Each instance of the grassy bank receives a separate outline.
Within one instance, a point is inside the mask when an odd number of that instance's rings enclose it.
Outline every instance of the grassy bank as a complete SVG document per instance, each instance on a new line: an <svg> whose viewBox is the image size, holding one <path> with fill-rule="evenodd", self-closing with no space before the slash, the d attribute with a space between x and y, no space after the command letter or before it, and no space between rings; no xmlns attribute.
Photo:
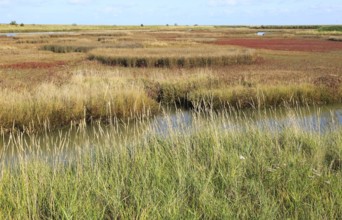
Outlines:
<svg viewBox="0 0 342 220"><path fill-rule="evenodd" d="M206 106L212 109L219 109L232 107L238 109L253 108L253 109L282 106L313 105L317 105L339 103L341 102L341 91L330 91L325 87L306 84L300 84L298 85L280 85L276 86L264 85L252 87L238 86L226 88L199 90L190 93L188 97L195 106L201 107Z"/></svg>
<svg viewBox="0 0 342 220"><path fill-rule="evenodd" d="M250 64L254 62L256 58L253 50L247 50L227 48L222 48L216 47L218 48L193 49L195 48L156 48L134 49L99 49L91 51L89 57L90 60L96 60L108 65L128 67L156 67L181 68L186 67L190 68L197 67L207 67L216 66L214 67L226 66L236 64Z"/></svg>
<svg viewBox="0 0 342 220"><path fill-rule="evenodd" d="M97 120L108 121L114 117L123 119L144 117L156 114L160 106L176 106L189 109L205 108L219 110L232 108L237 109L255 109L284 106L313 105L335 104L341 103L342 91L338 78L319 78L310 83L268 85L247 80L242 80L233 83L226 75L219 75L212 70L207 69L181 70L175 71L174 75L169 75L170 70L166 69L158 70L154 68L139 71L135 73L130 69L123 68L115 70L75 70L67 81L60 85L52 82L40 84L29 89L16 90L4 88L0 90L0 106L0 127L5 130L26 130L35 131L42 130L48 123L52 129L82 121L92 122Z"/></svg>
<svg viewBox="0 0 342 220"><path fill-rule="evenodd" d="M61 133L55 138L49 135L24 137L14 135L7 141L2 143L2 148L19 150L14 167L5 167L4 160L9 157L2 156L2 163L0 189L0 217L4 219L19 219L23 218L44 219L68 218L145 219L157 218L194 219L233 219L282 219L286 218L297 219L307 218L318 219L342 219L341 172L342 134L341 130L321 135L305 131L294 124L284 130L262 130L251 123L252 119L246 118L242 120L231 115L211 115L210 121L194 115L193 126L185 130L175 130L170 118L167 133L160 135L151 127L145 126L143 121L135 125L133 135L125 136L116 130L116 126L97 128L92 132L85 132L81 127L76 137L71 137L69 132ZM234 120L240 123L242 129L223 130L221 125L234 124ZM30 149L30 156L26 156L21 149ZM51 152L50 157L44 157L44 151Z"/></svg>
<svg viewBox="0 0 342 220"><path fill-rule="evenodd" d="M40 48L43 50L52 51L52 52L57 53L62 53L79 52L87 52L93 49L94 49L94 47L86 46L69 46L63 45L65 46L59 45L46 45Z"/></svg>
<svg viewBox="0 0 342 220"><path fill-rule="evenodd" d="M31 131L40 130L47 124L53 128L70 124L70 122L90 121L95 119L106 120L115 117L123 119L147 116L156 112L158 108L157 102L148 97L142 86L121 78L111 77L104 78L99 75L91 75L75 74L67 84L60 86L50 83L43 83L35 89L31 91L22 91L18 92L5 89L0 90L1 97L0 102L2 107L0 111L0 127L6 130L25 130L27 129Z"/></svg>

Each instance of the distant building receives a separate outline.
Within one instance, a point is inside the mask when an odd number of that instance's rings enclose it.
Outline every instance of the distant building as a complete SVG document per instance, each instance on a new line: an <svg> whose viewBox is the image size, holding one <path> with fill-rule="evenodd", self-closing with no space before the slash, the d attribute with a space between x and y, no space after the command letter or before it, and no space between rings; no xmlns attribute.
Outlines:
<svg viewBox="0 0 342 220"><path fill-rule="evenodd" d="M265 32L257 32L257 35L260 36L264 36L265 34Z"/></svg>

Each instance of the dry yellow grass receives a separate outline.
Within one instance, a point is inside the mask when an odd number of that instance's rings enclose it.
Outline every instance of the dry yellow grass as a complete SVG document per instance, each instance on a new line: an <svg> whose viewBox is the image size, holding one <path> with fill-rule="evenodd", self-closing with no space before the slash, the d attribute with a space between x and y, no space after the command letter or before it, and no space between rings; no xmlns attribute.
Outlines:
<svg viewBox="0 0 342 220"><path fill-rule="evenodd" d="M52 83L43 83L31 91L22 91L18 92L5 89L0 89L0 127L5 128L37 130L47 123L52 126L60 126L65 125L73 121L78 123L82 120L88 121L98 119L109 120L113 117L122 118L127 118L144 117L156 111L158 106L156 102L147 96L142 87L135 82L130 82L126 79L114 77L102 77L93 73L86 75L76 73L66 85L58 86Z"/></svg>

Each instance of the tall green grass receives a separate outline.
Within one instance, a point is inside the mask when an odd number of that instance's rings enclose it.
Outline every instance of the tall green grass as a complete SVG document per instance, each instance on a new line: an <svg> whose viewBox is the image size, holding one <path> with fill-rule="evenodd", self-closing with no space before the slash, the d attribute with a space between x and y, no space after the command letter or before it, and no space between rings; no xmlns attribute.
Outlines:
<svg viewBox="0 0 342 220"><path fill-rule="evenodd" d="M192 127L185 129L175 130L170 117L167 133L160 134L142 121L134 125L134 132L128 136L121 135L115 126L94 128L93 132L86 132L80 127L76 137L71 138L70 132L62 133L55 138L49 135L24 137L20 135L13 135L6 141L1 143L4 149L19 149L14 165L9 167L4 164L7 155L1 156L2 166L0 172L0 219L68 219L72 218L111 219L276 219L342 219L342 192L341 188L342 172L341 168L342 138L341 130L325 134L307 132L294 124L286 129L282 130L267 129L263 130L251 124L249 118L242 120L226 113L221 115L212 114L207 120L194 114ZM231 120L239 121L243 129L234 128L226 131L221 125L228 125L235 122ZM30 156L25 156L22 149L29 149ZM44 157L43 150L50 152L50 157Z"/></svg>

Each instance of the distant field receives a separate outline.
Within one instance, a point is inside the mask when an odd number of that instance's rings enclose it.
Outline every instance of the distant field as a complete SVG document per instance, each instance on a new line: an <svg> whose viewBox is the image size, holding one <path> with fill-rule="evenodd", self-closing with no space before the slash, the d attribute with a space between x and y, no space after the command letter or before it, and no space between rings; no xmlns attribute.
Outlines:
<svg viewBox="0 0 342 220"><path fill-rule="evenodd" d="M181 29L179 30L190 28L186 26L142 26L138 25L134 26L100 25L79 25L75 24L71 25L51 25L29 24L25 24L22 26L19 24L15 25L5 24L0 24L0 33L10 33L33 32L65 32L80 31L113 30L118 30L122 29L126 30L145 29ZM190 26L190 27L196 29L204 29L213 28L213 26Z"/></svg>
<svg viewBox="0 0 342 220"><path fill-rule="evenodd" d="M58 25L26 25L22 26L8 25L1 25L0 30L27 31L71 31L60 34L20 34L8 37L4 36L0 37L0 65L2 108L0 115L0 126L7 129L14 128L23 128L35 123L35 126L47 119L57 127L85 117L92 120L106 118L110 114L124 118L138 116L151 108L151 112L158 112L156 105L174 105L191 108L208 99L214 101L215 110L228 105L238 108L251 108L257 106L280 106L286 103L291 105L295 103L308 104L340 103L342 91L340 86L342 69L340 59L342 44L316 30L302 28L268 29L265 36L257 36L254 27L168 26L139 27ZM81 98L70 92L76 88L86 94L106 81L110 82L107 87L100 86L95 100L88 95ZM120 82L121 88L130 88L129 94L117 93L116 81ZM119 96L131 97L131 103L117 102ZM107 99L118 103L110 109L105 104ZM42 88L49 92L50 99L40 95ZM11 102L7 100L23 100L19 102ZM333 39L340 39L337 34Z"/></svg>

